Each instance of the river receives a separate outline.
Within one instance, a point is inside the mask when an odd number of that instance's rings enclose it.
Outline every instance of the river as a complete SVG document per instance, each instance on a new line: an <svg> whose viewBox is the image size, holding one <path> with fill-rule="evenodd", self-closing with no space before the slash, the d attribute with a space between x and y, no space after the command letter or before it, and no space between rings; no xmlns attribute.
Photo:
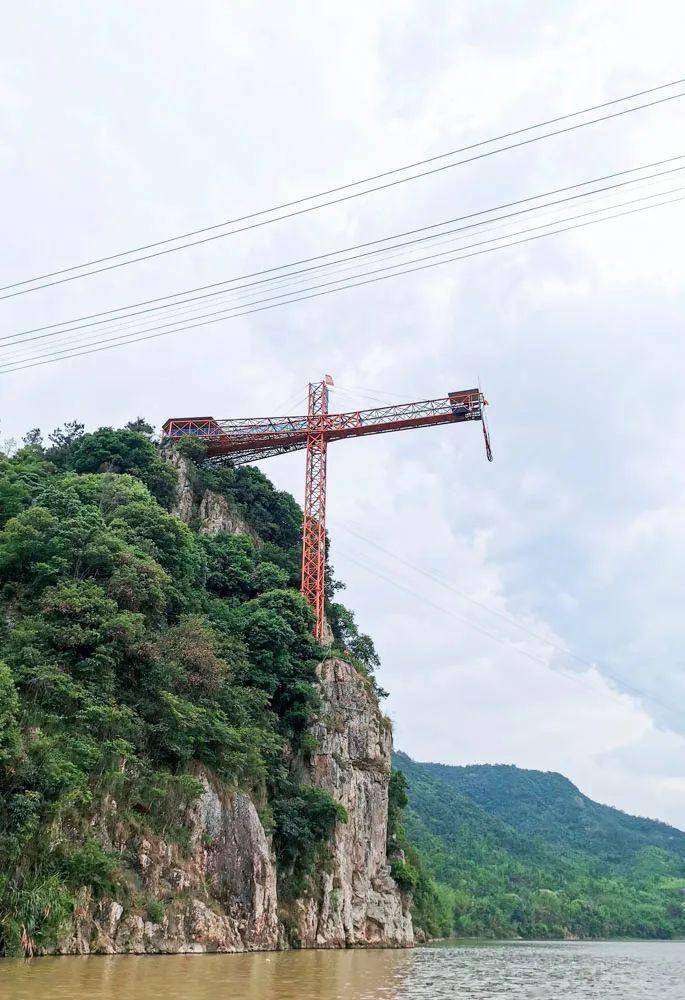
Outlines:
<svg viewBox="0 0 685 1000"><path fill-rule="evenodd" d="M50 957L31 960L0 960L0 997L4 1000L219 1000L446 1000L645 1000L685 1000L685 942L453 943L410 951L321 951L236 955Z"/></svg>

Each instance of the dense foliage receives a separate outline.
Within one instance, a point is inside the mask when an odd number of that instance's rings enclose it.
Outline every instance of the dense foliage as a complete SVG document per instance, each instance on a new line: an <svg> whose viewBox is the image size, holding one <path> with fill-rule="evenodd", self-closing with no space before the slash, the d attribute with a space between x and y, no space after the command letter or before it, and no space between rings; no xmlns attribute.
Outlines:
<svg viewBox="0 0 685 1000"><path fill-rule="evenodd" d="M450 936L452 930L452 913L450 892L431 876L420 853L408 838L403 822L406 808L409 802L407 780L402 770L394 768L391 773L389 789L388 830L388 853L392 876L402 891L411 893L413 926L418 940L422 937L430 939Z"/></svg>
<svg viewBox="0 0 685 1000"><path fill-rule="evenodd" d="M591 801L561 775L500 766L455 767L414 762L404 754L396 754L394 764L406 777L409 802L404 821L408 836L417 847L431 876L443 886L443 902L449 903L453 933L463 936L544 938L565 937L679 937L685 935L685 833L655 821L637 818Z"/></svg>
<svg viewBox="0 0 685 1000"><path fill-rule="evenodd" d="M104 428L87 435L76 421L53 433L46 448L35 430L15 455L0 458L0 953L28 952L49 944L83 892L117 894L127 891L126 867L135 860L106 853L91 826L108 795L117 801L117 821L184 841L183 806L199 793L198 768L204 767L225 781L255 791L272 820L285 897L298 890L321 860L322 846L343 814L327 793L297 785L288 771L286 749L305 755L313 749L307 725L316 706L314 666L324 653L311 636L312 613L297 591L301 513L291 496L277 492L257 469L194 469L200 487L217 489L233 502L264 541L258 545L249 535L205 537L171 514L178 474L151 441L151 429L141 418L122 430Z"/></svg>

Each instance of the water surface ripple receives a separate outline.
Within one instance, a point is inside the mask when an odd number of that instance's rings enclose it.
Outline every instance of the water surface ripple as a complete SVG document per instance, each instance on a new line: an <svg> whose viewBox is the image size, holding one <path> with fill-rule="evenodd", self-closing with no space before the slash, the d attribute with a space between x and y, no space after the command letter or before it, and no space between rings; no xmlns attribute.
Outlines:
<svg viewBox="0 0 685 1000"><path fill-rule="evenodd" d="M563 943L462 943L405 951L332 951L237 955L56 957L25 961L0 959L0 999L5 1000L222 1000L446 1000L659 1000L685 1000L685 942L623 942Z"/></svg>

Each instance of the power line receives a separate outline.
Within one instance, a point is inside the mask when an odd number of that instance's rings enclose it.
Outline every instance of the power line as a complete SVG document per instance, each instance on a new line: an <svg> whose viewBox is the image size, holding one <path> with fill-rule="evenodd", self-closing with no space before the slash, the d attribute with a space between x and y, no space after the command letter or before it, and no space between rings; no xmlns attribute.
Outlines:
<svg viewBox="0 0 685 1000"><path fill-rule="evenodd" d="M305 272L317 271L323 268L329 269L327 273L345 275L325 284L335 284L352 277L379 272L377 270L390 270L394 267L400 267L401 263L385 268L370 270L366 266L353 263L358 258L367 255L358 255L353 257L330 261L326 264L283 275L227 290L221 294L234 301L242 299L246 295L252 298L253 302L259 303L293 294L300 289L302 283L310 280L311 275L304 276ZM156 329L167 329L193 319L222 315L235 310L245 303L238 302L234 305L221 303L220 308L212 312L200 312L206 307L207 303L188 305L188 301L172 305L164 317L157 317L154 322L169 315L173 317L170 322L153 326L140 325L151 322L147 319L130 319L134 314L113 319L109 325L99 331L97 336L112 334L118 337L127 329L138 333ZM93 335L94 331L72 336L74 332L85 329L92 324L84 325L25 338L0 347L0 353L17 345L30 343L50 337L50 343L41 346L51 349L57 345L76 344ZM492 231L493 227L491 223L507 217L500 217L493 220L488 220L419 240L409 241L412 245L428 240L434 243L452 243L463 240L466 236L455 236L451 234L478 228L479 234ZM608 205L564 219L551 219L538 226L529 227L518 232L519 234L546 228L560 221L566 221L607 211L611 208L620 207L660 196L666 192L657 193L620 203ZM386 261L405 256L418 248L400 249L408 244L398 244L373 252L380 254L379 261ZM255 295L261 294L264 289L257 290L254 285L269 284L269 290L279 288L278 294L265 299L254 299ZM512 234L504 232L485 240L467 245L463 249L501 240ZM20 350L20 355L5 354L6 358L26 357ZM549 207L550 203L536 207L540 212ZM452 251L446 250L430 256L442 256ZM586 197L591 197L599 192L594 191L586 193ZM420 257L413 260L424 260L430 257ZM632 183L643 183L641 179ZM400 248L398 253L392 252ZM38 348L28 348L29 351Z"/></svg>
<svg viewBox="0 0 685 1000"><path fill-rule="evenodd" d="M405 399L404 395L399 393L382 390L371 387L358 386L352 385L346 383L342 388L346 391L354 391L367 392L373 394L378 397L384 396L393 399Z"/></svg>
<svg viewBox="0 0 685 1000"><path fill-rule="evenodd" d="M359 281L352 281L340 286L285 299L281 302L251 307L227 316L205 320L171 331L151 333L141 337L137 334L113 343L105 342L104 346L91 347L86 350L56 352L55 356L40 355L48 360L38 360L28 364L16 365L12 368L5 364L5 374L56 362L71 357L75 357L107 350L133 342L142 342L175 333L179 333L258 312L266 311L285 305L316 298L336 292L355 288L411 273L418 272L444 264L498 250L529 243L546 237L596 224L606 221L683 201L684 197L678 197L657 204L619 212L604 218L564 227L534 236L530 236L494 247L477 250L466 254L462 253L443 260L404 269L389 275L379 275ZM319 284L313 288L323 288Z"/></svg>
<svg viewBox="0 0 685 1000"><path fill-rule="evenodd" d="M150 339L146 337L142 338L139 334L154 330L167 330L170 332L181 332L187 329L192 329L199 326L206 325L208 323L198 323L190 324L184 327L179 327L179 323L186 322L183 320L175 320L169 323L158 326L148 327L133 334L122 337L120 331L116 332L115 337L108 340L91 342L84 346L91 346L95 343L111 343L113 339L119 338L116 343L124 344L133 340ZM298 299L288 298L286 296L293 296L294 292L284 291L275 296L271 296L264 299L257 299L249 305L257 305L277 299L284 300L276 303L280 305L285 304L289 301L298 301ZM238 306L233 306L226 310L220 310L217 312L206 314L203 316L219 316L219 319L211 320L209 322L217 322L222 319L233 318L229 313L237 315L245 314L237 311L242 307ZM379 268L372 271L364 271L354 277L362 277L369 274L377 274L380 272L395 270L402 265L392 265L391 267ZM321 288L332 285L340 285L344 279L340 278L329 282L325 282L318 285L310 286L309 290ZM473 244L469 245L473 247L481 246L485 243L501 242L503 235ZM434 254L416 260L427 260L437 257L446 256L451 251L444 251L439 254ZM547 228L556 223L548 222L542 226L534 227L520 231L522 233L543 228ZM334 290L341 290L345 287L355 287L356 285L370 283L367 281L356 281L351 284ZM64 355L72 355L75 348L71 347L67 350L59 352L54 352ZM582 213L578 216L574 216L569 218L582 218L588 215L598 214L596 212ZM448 260L461 259L468 256L473 256L473 254L463 254L462 252L461 257L449 257ZM15 362L16 358L8 362L4 363L3 367L7 368ZM631 213L615 213L614 216L609 216L605 218L612 218L624 214L633 214ZM33 357L48 357L50 352L46 354L40 354ZM660 192L658 195L649 197L659 197L668 192ZM24 356L21 360L32 360L32 358ZM636 199L632 202L626 204L632 204L636 201L640 201L645 199ZM423 268L413 268L407 270L420 270ZM560 229L553 232L563 232L565 229ZM566 229L578 228L579 227L566 227ZM599 209L605 213L608 209ZM498 249L498 247L491 247L487 249ZM513 244L505 244L502 246L515 245ZM470 247L468 247L461 248L461 251ZM681 199L673 199L670 201L676 201ZM404 270L398 273L406 273ZM558 221L569 221L568 220L556 220ZM594 221L605 221L600 219ZM553 235L551 233L542 235ZM659 207L657 206L646 206L649 207ZM517 242L527 242L525 240ZM174 327L177 329L168 329ZM666 204L671 202L660 203Z"/></svg>
<svg viewBox="0 0 685 1000"><path fill-rule="evenodd" d="M295 277L296 272L292 275L283 275L271 283L274 287L281 285L276 295L255 299L254 295L259 293L248 285L241 289L230 290L225 294L234 299L241 299L246 294L252 297L250 301L234 304L222 304L219 309L209 312L197 312L205 307L205 303L191 307L179 302L179 307L169 311L169 316L173 311L173 316L170 322L159 324L154 320L155 325L140 326L150 321L146 319L132 319L125 317L113 321L111 326L100 330L97 339L89 341L89 346L98 342L108 342L105 335L112 334L109 340L123 336L126 330L132 330L131 334L126 333L125 339L131 339L138 334L155 329L167 329L171 331L189 320L200 319L215 316L223 316L228 318L228 314L235 311L245 305L258 304L291 295L300 290L302 283L310 279L306 277ZM475 243L467 244L459 249L466 249L500 241L511 235L519 235L547 228L558 223L607 212L610 208L618 208L659 197L682 189L676 188L609 205L561 219L549 219L541 225L528 227L515 233L503 233ZM402 262L383 268L369 269L362 265L352 264L355 269L351 273L349 265L355 258L348 258L347 260L331 261L325 266L331 268L331 273L342 273L344 276L310 287L315 289L339 283L347 279L396 269L402 266ZM88 332L73 336L73 330L77 331L83 328L75 327L70 330L57 331L15 341L4 348L0 345L0 352L10 347L51 337L51 344L41 345L51 350L58 346L73 346L92 336L94 332ZM399 254L392 252L396 247L391 246L383 249L380 260L389 260L412 253L412 250L400 250ZM21 353L21 349L19 354L5 354L5 366L13 361L31 358L30 354ZM414 258L414 261L426 260L446 255L453 252L449 249L435 254ZM480 224L481 231L486 232L491 228L489 219ZM450 234L441 234L431 238L439 242L446 242L445 237ZM465 236L452 237L447 242L453 243ZM473 224L461 229L474 229ZM541 205L540 210L546 209L547 205ZM338 263L342 263L343 267L335 267ZM194 315L182 315L191 311ZM589 196L597 192L588 192Z"/></svg>
<svg viewBox="0 0 685 1000"><path fill-rule="evenodd" d="M161 327L148 327L147 330L166 330L170 333L181 332L188 330L222 321L224 319L236 318L237 316L246 315L252 312L262 311L292 302L301 301L305 299L319 297L324 294L329 294L334 291L338 291L363 285L373 283L384 278L394 276L391 274L373 278L359 281L359 280L351 282L346 285L341 283L344 279L338 279L332 282L325 282L321 284L312 286L308 291L324 288L325 286L338 284L339 288L332 288L325 291L301 296L293 297L294 292L283 292L278 295L259 300L251 304L251 308L235 312L241 308L237 306L229 310L234 315L228 315L226 311L220 311L219 318L206 320L198 323L189 324L184 327L178 327L178 323L184 321L178 320L169 324L165 324ZM484 250L477 251L473 253L454 255L444 260L418 267L407 268L395 273L400 274L410 273L414 271L423 270L429 267L436 266L436 263L446 263L453 260L457 260L476 255L495 249L500 249L528 242L533 239L538 239L542 236L555 234L577 228L582 228L578 225L560 228L538 236L511 242L498 247L489 247ZM145 331L140 331L129 336L123 337L119 334L116 335L116 342L111 346L116 346L123 345L132 341L154 339L157 337L165 335L165 333L158 333L152 336L140 336L140 333ZM605 221L612 218L616 218L623 215L632 214L636 211L642 211L646 208L659 207L662 205L669 204L683 199L677 198L656 205L648 206L642 209L633 210L633 212L623 212L615 213L611 216L606 216L605 219L593 220L593 223L586 223L583 225L594 224L594 222ZM75 352L73 347L67 350L54 353L58 360L63 356L75 356L82 353L95 353L95 350ZM373 272L364 272L358 277L363 277L363 274L375 273L396 269L399 265L393 265L393 268L383 268L377 269ZM272 302L273 298L283 300L270 305L265 305L259 306L259 302L264 303ZM8 362L2 366L9 370L13 362ZM48 354L40 354L35 357L48 357L52 355ZM442 256L449 252L443 252L442 254L434 255L431 257ZM493 239L482 242L488 243L495 242ZM108 344L112 343L112 338L104 343ZM90 347L97 341L84 346ZM168 327L177 327L172 330L167 330ZM501 241L502 237L497 237L496 241ZM429 258L425 257L418 260L425 260ZM477 246L481 244L473 244L473 246ZM34 367L32 365L22 367ZM585 214L595 214L593 213L582 213ZM543 227L533 227L534 229ZM211 316L216 314L207 314ZM15 367L11 370L17 370Z"/></svg>
<svg viewBox="0 0 685 1000"><path fill-rule="evenodd" d="M665 192L661 192L656 194L632 200L612 206L608 206L586 212L560 220L555 220L546 222L539 226L529 227L513 235L519 235L534 231L541 229L548 228L560 221L571 221L575 219L608 211L609 207L621 207L652 198L661 196ZM176 318L167 323L153 326L141 327L138 324L148 322L145 320L134 320L134 325L138 327L130 336L127 334L125 339L130 339L134 337L138 334L158 329L169 329L173 327L178 327L179 324L186 322L186 318ZM312 288L319 288L328 285L337 284L352 277L355 277L387 271L402 266L398 264L385 268L380 268L372 270L366 269L351 275L347 274L345 278L338 278L322 284L312 286ZM204 318L215 316L221 316L226 317L228 313L233 312L241 307L240 304L223 306L214 312L204 313L194 316L187 317L187 319ZM69 331L59 331L52 335L59 338L62 334L67 335L65 340L61 342L63 344L67 343L73 345L79 342L83 342L83 337L91 336L90 333L74 337L68 336ZM245 304L259 304L264 302L271 301L276 298L282 298L287 295L291 295L299 289L296 287L291 291L286 288L274 296L270 296L265 299L256 299L251 303ZM461 248L462 250L480 246L486 243L498 242L505 238L508 234L502 234L479 242L471 244ZM113 334L110 340L121 336L123 331L129 324L123 322L121 325L100 332L106 334ZM16 360L33 360L30 355L22 354L9 356L9 361L5 362L4 367ZM417 261L429 259L450 254L450 249L439 253L419 258L415 258ZM391 259L398 255L387 252L394 249L393 247L385 248L384 255L384 259ZM59 345L60 341L54 341L49 345L43 345L50 350L57 344ZM95 343L100 342L108 342L106 339L92 341L86 346L91 346ZM296 285L300 284L306 278L296 279ZM281 280L294 277L291 275L289 276L281 276ZM339 263L336 261L332 261L329 266ZM26 338L30 341L42 338ZM334 269L333 273L335 273L342 269ZM254 295L255 291L247 293ZM348 270L345 266L342 271ZM22 343L22 341L18 341L15 343ZM548 206L541 206L542 209ZM471 226L463 228L473 228ZM187 311L182 309L180 312ZM40 354L34 357L43 355ZM239 290L236 291L240 294Z"/></svg>
<svg viewBox="0 0 685 1000"><path fill-rule="evenodd" d="M477 624L467 617L436 603L426 596L403 584L366 563L343 551L343 555L354 564L436 610L465 623L471 628L520 655L549 669L549 661L537 656L529 651ZM629 690L643 701L649 701L671 713L674 711L672 707L658 701L648 694L638 688L632 687L623 681L604 674L594 663L592 667L600 678L612 680ZM566 678L584 686L588 686L583 674L572 673L560 666L556 669ZM555 645L547 640L543 640L549 645ZM619 696L624 692L618 691Z"/></svg>
<svg viewBox="0 0 685 1000"><path fill-rule="evenodd" d="M541 635L513 616L494 608L472 597L437 574L431 572L392 552L373 540L367 538L347 524L342 523L343 529L365 543L412 570L424 576L446 589L455 593L463 599L477 607L505 621L519 629L532 638L549 646L566 656L573 659L587 668L598 670L609 679L637 696L649 698L653 703L668 711L673 709L638 687L632 686L622 678L612 673L602 664L575 653L551 639Z"/></svg>
<svg viewBox="0 0 685 1000"><path fill-rule="evenodd" d="M302 396L300 392L299 394L285 403L279 405L275 408L275 412L282 415L286 415L292 412L295 406L298 406L307 400L307 396Z"/></svg>
<svg viewBox="0 0 685 1000"><path fill-rule="evenodd" d="M385 405L389 405L395 400L385 396L379 396L367 391L359 390L354 392L336 383L335 387L335 391L342 395L346 400L356 400L360 399L370 401L374 403L381 403Z"/></svg>
<svg viewBox="0 0 685 1000"><path fill-rule="evenodd" d="M121 330L105 332L112 332L114 336L93 341L82 346L91 347L97 344L108 344L114 341L122 345L133 341L151 339L150 337L144 337L140 335L152 331L166 331L170 333L181 332L245 314L241 305L234 305L209 313L202 314L199 318L206 321L179 326L179 324L185 323L185 319L177 319L167 323L140 329L130 334L122 335ZM397 271L397 269L403 267L401 263L384 267L364 270L347 278L338 278L311 286L304 291L313 291L334 285L341 285L341 287L330 291L371 283L379 278L369 280L355 281L347 285L340 284L350 278L364 278L370 275L379 275L383 276L383 272L394 271L399 274L408 273L415 270L421 270L426 267L435 266L435 264L424 265L424 268L413 268ZM445 263L449 261L475 255L476 254L463 254L464 250L480 247L486 244L499 242L508 237L498 236L470 244L460 248L461 257L449 256L454 251L448 250L415 259L414 263L433 260L440 257L448 257ZM51 345L45 345L51 347L48 351L33 355L16 356L1 364L0 368L9 369L19 361L37 360L37 358L62 355L74 356L75 347L71 346L62 351L52 351ZM529 227L511 235L521 235L542 229L546 229L558 223L586 217L610 210L607 207L586 212L553 222L547 222L540 226ZM258 306L272 302L276 299L283 300L275 304L282 305L290 301L298 301L298 298L287 298L293 296L298 289L291 291L282 291L275 295L260 299L256 299L245 305ZM622 207L622 205L631 205L646 199L643 197L610 207ZM543 235L550 235L554 233L567 231L568 229L579 228L578 226L569 226ZM672 193L672 191L666 191L653 195L647 196L648 198L661 197L665 194ZM620 212L604 218L615 218L625 214L633 214L629 212ZM308 295L300 298L317 297ZM659 207L657 204L646 208ZM389 277L393 274L385 274L384 277ZM247 311L260 311L252 308ZM498 247L489 247L488 249L498 249ZM504 244L504 246L517 245L513 244ZM668 204L672 202L662 202L661 204ZM674 191L683 190L677 187ZM605 221L603 218L594 221ZM670 201L677 201L682 199L673 199ZM526 240L520 240L516 242L526 242ZM73 343L80 338L74 338Z"/></svg>
<svg viewBox="0 0 685 1000"><path fill-rule="evenodd" d="M367 179L340 186L319 194L306 197L205 228L65 268L1 286L0 291L8 291L0 299L6 299L125 266L177 251L304 214L383 190L536 142L674 100L685 96L685 92L681 92L552 131L427 170L411 176L390 181L363 191L350 193L315 205L297 209L269 219L254 222L220 233L124 261L118 259L205 232L257 217L359 185L378 177L391 175L435 160L444 158L541 127L622 102L685 82L685 78L552 119L547 123L539 123L417 162L413 165L397 168ZM114 260L119 261L66 277L57 277L100 263ZM57 279L36 285L32 283L53 277ZM18 286L29 284L34 287L21 289Z"/></svg>
<svg viewBox="0 0 685 1000"><path fill-rule="evenodd" d="M183 299L179 298L196 292L269 274L327 258L339 257L343 254L399 239L485 215L587 186L683 160L685 155L679 155L548 191L418 228L239 276L211 284L105 311L18 332L0 337L0 341L15 340L20 343L23 336L27 340L37 340L54 335L43 331L54 330L60 334L130 319L135 316L166 310L193 302L230 294L244 288L291 277L296 274L306 273L340 262L334 260L325 265L318 265L244 285ZM664 170L638 178L633 178L590 191L584 191L541 205L536 205L477 223L408 241L394 246L411 245L517 216L574 200L588 197L624 186L638 183L683 170L682 166ZM342 259L351 261L393 249L393 247L385 247L356 255ZM178 301L130 312L140 306L148 306L172 298ZM96 319L107 315L110 319ZM111 316L120 312L122 316ZM68 327L58 331L57 327ZM30 334L42 334L35 337Z"/></svg>
<svg viewBox="0 0 685 1000"><path fill-rule="evenodd" d="M521 654L545 667L549 666L548 661L529 652L518 646L512 641L503 638L477 624L467 617L451 609L447 609L409 587L402 584L394 578L387 575L366 563L356 558L351 554L343 549L341 554L352 563L359 566L378 578L382 579L413 597L432 607L440 612L463 622L470 627L491 639Z"/></svg>

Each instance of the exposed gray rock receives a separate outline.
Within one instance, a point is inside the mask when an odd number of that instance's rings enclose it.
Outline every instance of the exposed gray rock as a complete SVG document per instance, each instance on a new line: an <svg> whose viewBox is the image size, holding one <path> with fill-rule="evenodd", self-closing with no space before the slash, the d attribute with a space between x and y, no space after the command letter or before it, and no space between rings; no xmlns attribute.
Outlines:
<svg viewBox="0 0 685 1000"><path fill-rule="evenodd" d="M215 492L208 490L198 499L193 483L193 466L187 459L172 450L167 457L176 466L178 474L177 497L172 513L187 524L197 517L201 534L212 535L223 533L249 535L255 542L259 542L257 535L227 498Z"/></svg>
<svg viewBox="0 0 685 1000"><path fill-rule="evenodd" d="M277 912L277 896L276 873L271 848L253 802L248 796L238 792L220 799L216 791L206 781L206 790L197 805L194 827L197 852L201 847L200 839L205 845L205 877L210 881L212 897L237 921L243 942L250 948L276 947L280 930Z"/></svg>
<svg viewBox="0 0 685 1000"><path fill-rule="evenodd" d="M134 853L143 894L162 905L163 916L158 920L141 911L140 904L128 910L119 902L108 900L96 903L88 896L77 909L71 934L61 941L60 953L175 953L205 951L228 952L277 949L281 932L277 911L276 871L268 839L251 798L241 792L225 790L203 773L200 777L205 790L182 819L190 832L190 849L184 853L177 845L152 836L126 839L121 846Z"/></svg>
<svg viewBox="0 0 685 1000"><path fill-rule="evenodd" d="M79 900L72 927L59 946L60 953L138 953L231 952L279 949L286 937L278 916L277 877L271 846L253 802L245 793L225 788L202 771L203 794L178 818L191 833L187 850L161 837L133 835L117 818L116 802L108 799L109 818L100 817L95 828L107 848L131 855L143 898L160 903L154 910L140 901L128 905L112 900L95 901L88 893ZM391 877L386 852L388 792L392 743L391 729L368 682L351 665L339 659L329 659L317 668L322 708L314 729L319 747L301 777L326 790L348 811L347 823L338 823L330 842L330 861L314 880L310 896L297 902L293 914L301 946L308 948L368 947L409 947L414 942L407 898L401 894Z"/></svg>
<svg viewBox="0 0 685 1000"><path fill-rule="evenodd" d="M247 534L257 542L257 536L229 501L221 495L211 491L205 491L199 506L198 513L200 521L200 534L215 535L220 533L239 534Z"/></svg>
<svg viewBox="0 0 685 1000"><path fill-rule="evenodd" d="M322 705L319 720L314 728L319 750L310 761L309 776L312 783L328 791L348 811L347 823L338 824L332 838L330 870L319 874L311 899L300 901L297 908L298 932L304 947L386 946L407 947L414 943L408 899L401 894L391 877L386 850L389 781L391 765L392 733L389 720L383 716L369 684L350 664L338 659L329 659L319 666L318 674Z"/></svg>
<svg viewBox="0 0 685 1000"><path fill-rule="evenodd" d="M172 509L172 513L185 523L189 523L195 514L196 506L192 478L192 465L188 460L170 448L165 458L177 467L178 478L176 502Z"/></svg>

